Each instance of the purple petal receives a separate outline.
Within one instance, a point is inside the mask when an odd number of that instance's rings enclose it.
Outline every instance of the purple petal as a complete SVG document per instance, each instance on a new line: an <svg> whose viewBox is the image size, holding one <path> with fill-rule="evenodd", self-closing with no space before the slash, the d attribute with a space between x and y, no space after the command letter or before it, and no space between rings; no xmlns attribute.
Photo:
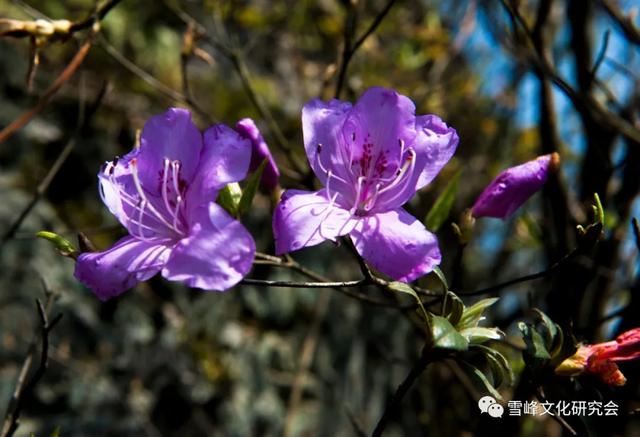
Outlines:
<svg viewBox="0 0 640 437"><path fill-rule="evenodd" d="M100 192L102 199L109 209L127 229L131 235L142 240L155 239L173 239L180 233L176 230L182 228L184 222L181 211L175 209L176 196L173 189L167 197L166 201L161 197L148 192L143 186L140 192L135 184L133 174L135 170L132 161L139 156L139 151L135 150L124 157L105 164L99 174ZM176 222L175 230L172 225L176 214L179 216ZM173 205L168 203L173 201Z"/></svg>
<svg viewBox="0 0 640 437"><path fill-rule="evenodd" d="M415 106L410 99L392 90L379 87L372 87L365 91L348 115L342 130L344 141L350 144L352 159L358 161L367 153L375 163L379 155L384 155L389 169L397 168L398 163L401 159L399 144L401 140L407 146L412 145L416 136L415 127Z"/></svg>
<svg viewBox="0 0 640 437"><path fill-rule="evenodd" d="M188 110L179 108L172 108L164 113L150 118L145 124L141 135L139 153L137 159L137 166L142 187L152 195L161 196L162 177L164 172L164 160L180 161L179 181L181 186L188 185L194 177L199 162L202 149L202 135L191 119L191 115Z"/></svg>
<svg viewBox="0 0 640 437"><path fill-rule="evenodd" d="M482 217L491 217L505 219L514 213L519 207L542 187L547 179L549 172L554 170L559 164L559 155L556 153L542 156L521 165L510 168L499 174L485 189L476 201L472 208L472 215L477 218Z"/></svg>
<svg viewBox="0 0 640 437"><path fill-rule="evenodd" d="M366 218L357 224L351 235L352 240L360 255L376 269L396 280L408 282L432 271L441 261L441 257L436 237L425 229L421 222L401 208Z"/></svg>
<svg viewBox="0 0 640 437"><path fill-rule="evenodd" d="M193 212L191 234L175 246L168 261L162 272L162 276L168 279L182 282L190 286L208 290L214 290L223 291L237 284L248 272L252 266L255 254L255 242L249 233L241 223L234 219L215 203L200 206Z"/></svg>
<svg viewBox="0 0 640 437"><path fill-rule="evenodd" d="M280 174L274 159L262 135L252 119L246 118L239 121L236 125L236 130L245 138L250 139L252 146L252 151L251 160L249 168L249 172L255 171L264 160L268 160L262 176L261 182L268 190L272 190L278 185Z"/></svg>
<svg viewBox="0 0 640 437"><path fill-rule="evenodd" d="M326 190L315 192L310 192L298 190L287 190L284 194L274 213L273 222L273 229L276 248L276 253L280 254L319 244L327 239L334 240L339 236L348 234L353 228L357 222L348 211L339 207L328 200Z"/></svg>
<svg viewBox="0 0 640 437"><path fill-rule="evenodd" d="M124 237L108 250L101 252L87 252L80 255L76 263L74 275L81 282L91 289L96 294L98 298L104 301L114 297L133 287L139 282L149 279L161 270L167 260L170 250L166 246L139 240L132 237Z"/></svg>
<svg viewBox="0 0 640 437"><path fill-rule="evenodd" d="M354 184L349 167L349 153L343 139L342 128L346 115L351 107L350 103L334 99L328 102L324 102L318 99L313 99L303 107L302 116L303 137L307 156L311 167L322 184L326 186L328 177L327 172L330 170L341 179L332 178L331 183L333 188L343 193L351 190Z"/></svg>
<svg viewBox="0 0 640 437"><path fill-rule="evenodd" d="M425 115L416 117L416 130L418 134L415 141L416 147L418 154L417 159L425 159L424 167L420 175L416 188L419 189L429 184L452 157L459 143L459 138L455 129L449 126L436 115Z"/></svg>
<svg viewBox="0 0 640 437"><path fill-rule="evenodd" d="M251 159L251 142L229 127L222 124L215 124L204 132L204 149L196 177L187 194L189 208L197 208L202 205L206 205L215 199L218 190L229 183L240 181L246 177Z"/></svg>
<svg viewBox="0 0 640 437"><path fill-rule="evenodd" d="M137 198L138 194L134 182L129 164L132 159L138 156L139 149L136 149L122 157L106 163L101 169L98 175L100 196L109 210L120 222L123 226L128 227L131 217L131 211L129 205L123 201L123 197L132 198Z"/></svg>

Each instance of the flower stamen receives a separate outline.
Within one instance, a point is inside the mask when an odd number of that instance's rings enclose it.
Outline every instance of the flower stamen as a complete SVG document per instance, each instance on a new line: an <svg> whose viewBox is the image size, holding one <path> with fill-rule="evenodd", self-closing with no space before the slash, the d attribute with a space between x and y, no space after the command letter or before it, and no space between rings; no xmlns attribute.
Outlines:
<svg viewBox="0 0 640 437"><path fill-rule="evenodd" d="M179 233L181 232L173 224L169 223L166 219L153 205L149 200L142 187L139 177L137 167L137 161L135 158L131 160L130 164L132 168L132 174L135 186L139 196L143 203L143 205L148 205L150 213L154 214L152 215L169 228Z"/></svg>

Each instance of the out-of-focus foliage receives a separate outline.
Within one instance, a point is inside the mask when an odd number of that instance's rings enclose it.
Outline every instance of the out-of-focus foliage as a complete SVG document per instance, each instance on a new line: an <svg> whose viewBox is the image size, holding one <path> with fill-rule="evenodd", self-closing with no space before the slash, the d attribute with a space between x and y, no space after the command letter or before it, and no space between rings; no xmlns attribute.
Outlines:
<svg viewBox="0 0 640 437"><path fill-rule="evenodd" d="M422 333L396 310L368 305L330 290L267 288L242 285L226 293L203 293L156 278L105 304L72 279L73 264L33 234L47 228L73 242L80 230L101 250L124 233L99 200L96 175L102 163L131 149L145 120L173 105L197 104L194 114L201 128L216 120L231 125L244 116L256 119L283 172L282 187L301 188L305 183L300 164L305 162L300 121L300 108L310 97L333 98L349 3L356 5L356 35L361 35L387 1L263 1L123 1L106 16L98 39L79 71L35 119L0 146L0 234L9 228L66 143L74 136L85 111L106 83L107 91L95 114L77 135L77 144L47 191L15 235L0 250L0 412L11 397L18 371L39 324L33 301L43 294L43 284L59 295L54 308L65 315L51 335L51 366L23 410L19 435L49 435L59 428L61 436L305 435L355 435L357 427L369 434L390 397L422 349ZM580 418L572 426L604 435L637 435L640 379L639 363L623 364L629 384L615 391L593 380L560 380L549 374L537 375L534 383L521 355L526 346L517 328L519 318L537 319L530 308L537 307L578 338L594 342L639 324L636 246L629 225L638 189L639 144L624 139L581 115L556 87L547 93L522 47L530 47L499 1L436 1L399 1L352 58L342 98L354 100L370 85L392 87L414 100L418 114L436 113L457 129L461 140L457 154L437 178L406 206L417 217L426 217L439 237L445 275L466 306L455 319L437 319L441 326L476 328L482 314L507 337L474 346L463 364L445 360L430 367L405 400L386 435L459 435L469 432L501 432L506 435L554 435L562 426L550 418L510 417L499 422L478 413L477 400L494 384L505 399L529 400L544 386L547 399L617 400L621 416ZM552 0L544 34L548 54L572 86L637 125L640 52L597 2ZM480 220L459 264L459 240L450 226L500 170L550 152L549 131L564 162L559 177L508 221ZM25 85L30 53L27 39L1 38L0 43L0 127L4 127L33 105L78 50L79 38L44 46L31 92ZM501 300L488 309L463 293L552 266L579 244L575 224L588 223L593 192L599 192L606 210L605 240L586 248L545 278L501 288ZM94 1L0 1L0 17L29 20L44 17L80 20L94 7ZM347 248L325 244L293 254L300 263L335 280L360 278L360 269ZM259 252L273 253L270 197L259 191L243 221L255 237ZM216 44L240 49L250 85L283 134L284 148L271 124L255 105L233 62ZM183 36L193 18L208 35L195 43L202 53L190 57L186 68L188 87L183 85ZM593 66L607 30L611 35L606 55L591 84L583 83L575 67L587 57ZM256 265L251 278L301 280L289 270ZM533 26L543 0L518 1L525 21ZM443 289L433 274L417 282L422 288ZM474 342L455 331L452 350ZM383 299L385 292L370 286L362 291ZM627 306L612 323L603 317ZM294 386L301 389L301 399L291 401ZM412 305L412 296L392 296ZM533 325L524 325L536 344ZM312 353L307 369L298 368ZM545 110L555 124L546 126ZM515 376L503 365L506 356ZM581 6L589 10L581 23ZM623 1L626 13L633 2ZM579 38L582 25L588 37Z"/></svg>

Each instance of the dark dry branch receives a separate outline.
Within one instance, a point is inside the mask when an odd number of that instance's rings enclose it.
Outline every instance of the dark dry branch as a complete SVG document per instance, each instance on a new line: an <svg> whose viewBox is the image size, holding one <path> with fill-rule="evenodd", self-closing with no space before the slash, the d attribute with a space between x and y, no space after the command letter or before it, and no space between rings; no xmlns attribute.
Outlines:
<svg viewBox="0 0 640 437"><path fill-rule="evenodd" d="M468 292L461 292L460 296L472 296L493 293L511 285L513 285L545 277L552 273L573 257L579 252L578 248L575 249L545 270L535 273L515 278L484 288Z"/></svg>
<svg viewBox="0 0 640 437"><path fill-rule="evenodd" d="M111 44L105 38L101 38L98 43L109 55L126 69L140 78L154 89L162 94L166 97L177 102L185 104L193 109L210 124L214 121L209 114L192 99L188 96L169 87L144 70L132 61L127 58L122 54Z"/></svg>
<svg viewBox="0 0 640 437"><path fill-rule="evenodd" d="M638 251L640 251L640 227L638 221L634 216L632 219L632 225L634 234L634 238Z"/></svg>
<svg viewBox="0 0 640 437"><path fill-rule="evenodd" d="M69 30L70 33L72 33L92 27L96 22L103 20L106 15L116 6L122 1L120 0L108 0L103 3L97 6L92 14L83 20L72 24Z"/></svg>
<svg viewBox="0 0 640 437"><path fill-rule="evenodd" d="M387 404L383 413L372 433L372 437L381 437L389 420L395 416L399 410L403 399L410 389L422 374L428 365L440 357L434 350L424 347L419 358L410 370L405 378L399 386Z"/></svg>
<svg viewBox="0 0 640 437"><path fill-rule="evenodd" d="M349 64L353 56L366 40L377 28L390 11L396 0L389 0L385 6L376 16L370 25L366 30L356 41L352 46L351 40L355 31L354 27L355 23L355 12L351 4L345 24L345 29L343 47L340 66L334 94L335 98L339 98L344 85Z"/></svg>
<svg viewBox="0 0 640 437"><path fill-rule="evenodd" d="M307 334L303 342L302 349L295 374L288 401L287 412L283 435L287 437L292 435L295 415L294 414L302 401L304 377L312 363L318 343L318 339L320 335L320 329L323 321L328 311L331 298L331 294L327 292L323 292L318 298L316 303L312 321Z"/></svg>
<svg viewBox="0 0 640 437"><path fill-rule="evenodd" d="M288 268L304 275L320 284L335 283L339 282L332 281L299 264L288 255L285 260L280 258L259 253L258 257L263 258L254 263L262 265L269 265L282 268ZM317 288L333 288L339 292L347 296L372 305L397 309L404 311L414 310L418 308L418 304L398 304L388 300L381 300L353 290L354 286L350 287L314 287ZM390 283L372 274L370 278L365 278L359 281L349 281L352 282L360 282L359 286L370 285L375 285L386 290L390 290ZM428 290L413 286L414 289L418 295L429 296L435 296L436 300L429 302L423 302L423 304L428 306L441 299L441 295ZM302 288L292 284L296 284L296 282L288 281L281 281L284 287ZM259 285L268 286L271 285L265 282L255 283L252 285ZM297 284L309 284L309 282L301 282Z"/></svg>
<svg viewBox="0 0 640 437"><path fill-rule="evenodd" d="M632 19L629 17L625 17L621 11L617 8L611 0L600 0L600 2L606 11L622 30L628 40L637 45L640 45L640 30L637 29L633 23Z"/></svg>
<svg viewBox="0 0 640 437"><path fill-rule="evenodd" d="M275 280L264 280L245 278L239 283L246 285L269 286L273 287L296 288L330 288L353 287L358 287L362 285L366 285L367 281L365 279L350 281L324 282L289 281Z"/></svg>
<svg viewBox="0 0 640 437"><path fill-rule="evenodd" d="M609 44L610 32L608 28L604 33L603 38L602 45L592 68L590 72L591 80L595 79L598 70L605 58L607 49Z"/></svg>
<svg viewBox="0 0 640 437"><path fill-rule="evenodd" d="M277 123L273 114L256 91L251 80L251 75L244 56L245 49L233 46L229 43L222 41L208 32L206 27L199 22L185 11L171 2L165 1L165 5L171 10L188 26L193 27L199 36L210 44L225 57L230 61L239 78L243 88L251 103L261 116L266 122L270 132L277 144L285 153L291 163L297 171L292 170L281 166L280 169L284 174L294 179L300 179L300 174L308 173L308 167L298 159L284 134Z"/></svg>
<svg viewBox="0 0 640 437"><path fill-rule="evenodd" d="M540 52L536 51L535 53L525 53L524 56L539 69L547 77L570 99L577 110L582 113L587 114L595 121L602 126L613 131L617 131L623 136L628 139L635 142L640 142L640 130L616 114L608 110L591 95L585 95L577 91L564 79L560 75L547 58ZM507 11L513 18L515 23L523 29L526 36L532 41L532 34L526 21L522 16L517 8L512 4L516 2L506 0L501 1Z"/></svg>
<svg viewBox="0 0 640 437"><path fill-rule="evenodd" d="M96 23L78 51L71 61L54 82L45 92L34 107L23 114L12 122L0 132L0 144L4 142L18 130L23 127L45 107L62 86L70 80L83 62L93 44L94 39L99 30L99 23Z"/></svg>
<svg viewBox="0 0 640 437"><path fill-rule="evenodd" d="M0 241L0 249L12 238L19 229L30 213L46 192L75 146L81 132L87 125L97 110L103 99L107 89L107 84L105 81L98 94L88 109L86 115L84 115L84 102L80 102L79 117L79 122L75 132L60 153L49 170L44 178L37 187L29 203L25 206L16 219L2 237Z"/></svg>
<svg viewBox="0 0 640 437"><path fill-rule="evenodd" d="M19 374L15 389L6 412L0 437L11 437L19 427L19 421L25 398L32 392L47 370L49 357L49 337L50 333L63 316L60 314L56 315L53 320L48 320L48 312L56 296L48 290L46 291L47 299L45 306L38 298L36 301L41 330L41 347L40 362L38 367L29 381L25 384L27 375L31 367L36 351L36 344L35 339L29 350L22 366Z"/></svg>

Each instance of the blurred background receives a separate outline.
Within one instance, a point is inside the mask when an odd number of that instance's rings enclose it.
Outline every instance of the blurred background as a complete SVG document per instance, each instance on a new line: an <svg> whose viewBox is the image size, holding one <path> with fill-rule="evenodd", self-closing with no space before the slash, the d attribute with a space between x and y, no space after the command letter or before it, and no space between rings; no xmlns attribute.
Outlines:
<svg viewBox="0 0 640 437"><path fill-rule="evenodd" d="M96 175L101 164L130 150L145 120L171 106L190 107L201 129L216 121L231 125L244 116L256 119L282 171L283 188L313 187L304 155L299 111L311 97L333 98L344 63L345 40L353 43L381 18L380 23L349 60L339 97L353 102L369 85L391 87L415 101L418 114L437 113L461 135L458 152L438 177L406 206L422 220L451 179L461 174L449 219L438 230L445 275L467 305L478 299L464 293L551 267L577 246L576 225L588 223L593 193L598 192L606 210L605 237L595 248L569 260L543 278L500 289L484 326L497 326L507 333L507 341L491 345L509 358L516 376L514 384L501 390L506 399L532 400L531 388L518 377L523 367L516 321L531 318L531 308L540 308L582 342L599 343L640 324L639 237L634 235L630 219L640 213L636 197L640 188L640 35L636 0L411 1L264 1L122 1L109 11L83 64L32 120L0 145L0 412L8 405L23 361L41 326L34 301L48 291L57 295L50 314L64 314L50 336L50 368L25 401L17 435L51 436L58 428L61 436L347 436L369 433L419 353L423 337L397 308L367 304L331 290L264 288L242 285L224 293L204 293L156 278L104 304L73 278L73 264L33 234L47 228L72 240L81 231L101 250L125 233L99 200ZM404 401L400 414L389 424L387 435L482 435L500 431L512 435L570 435L566 427L547 417L509 417L499 423L479 415L476 402L481 393L453 360L431 365ZM78 51L87 29L39 48L39 66L32 72L30 38L0 37L0 128L4 128L37 103ZM450 226L500 170L557 150L562 158L562 169L510 220L479 219L474 237L463 253ZM559 399L615 400L620 406L618 417L583 417L570 424L582 435L639 435L640 363L622 364L628 385L613 390L596 381L550 381L562 388ZM0 1L0 17L21 20L43 18L83 21L95 7L93 0L45 1ZM299 263L334 280L359 279L361 270L347 249L327 243L293 254ZM270 196L261 192L244 220L262 253L273 253ZM304 280L291 270L255 265L250 278ZM17 221L63 151L64 161L25 220ZM438 282L429 277L419 280L421 286L437 289ZM384 292L372 287L359 291L381 299Z"/></svg>

